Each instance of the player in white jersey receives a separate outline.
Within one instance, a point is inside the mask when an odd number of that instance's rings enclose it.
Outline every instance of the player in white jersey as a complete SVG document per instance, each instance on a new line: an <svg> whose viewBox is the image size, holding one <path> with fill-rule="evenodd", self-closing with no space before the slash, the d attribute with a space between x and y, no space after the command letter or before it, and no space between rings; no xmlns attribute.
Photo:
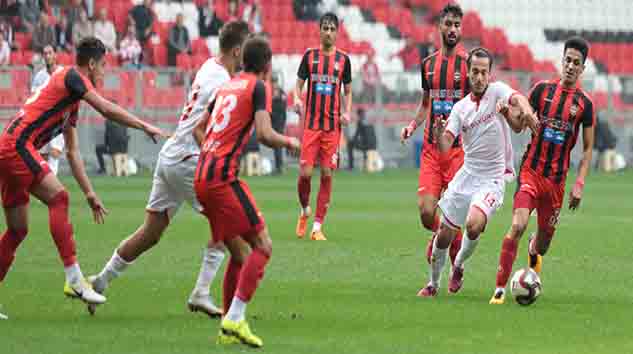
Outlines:
<svg viewBox="0 0 633 354"><path fill-rule="evenodd" d="M42 51L42 57L44 58L45 68L42 68L33 78L31 85L31 92L33 93L47 84L51 74L59 67L56 61L56 55L55 48L50 45L46 45ZM65 144L63 134L60 134L40 150L41 155L47 162L52 172L57 175L59 167L59 160L64 150Z"/></svg>
<svg viewBox="0 0 633 354"><path fill-rule="evenodd" d="M442 213L442 222L433 246L431 261L431 279L428 285L418 293L423 297L432 297L437 295L440 278L446 259L449 247L458 230L465 225L466 232L463 238L461 248L456 258L448 288L450 293L456 293L461 288L463 281L464 263L473 253L479 238L490 218L503 203L506 178L514 176L510 127L516 132L521 132L526 124L535 130L537 120L526 98L502 82L489 83L492 60L490 53L485 48L476 48L471 51L467 61L471 93L460 101L453 107L445 128L440 126L437 136L441 136L439 146L441 153L447 152L456 138L461 135L465 155L463 165L448 186L438 205Z"/></svg>
<svg viewBox="0 0 633 354"><path fill-rule="evenodd" d="M145 221L132 235L122 242L99 274L88 279L97 292L103 293L111 281L117 277L144 252L154 246L159 240L180 206L186 201L197 211L201 212L201 207L196 198L193 186L193 181L199 154L199 146L194 138L194 134L204 134L195 129L200 119L204 116L213 93L224 83L229 81L231 77L239 68L242 43L249 34L248 24L242 21L228 22L222 29L219 38L221 54L217 57L207 60L199 70L193 82L187 103L185 105L176 131L161 149L154 173L152 189L146 209ZM221 316L222 312L213 302L210 296L210 286L224 258L224 247L210 240L204 251L201 269L194 289L188 301L188 306L191 311L201 311L212 317ZM95 310L94 306L88 308L92 314Z"/></svg>

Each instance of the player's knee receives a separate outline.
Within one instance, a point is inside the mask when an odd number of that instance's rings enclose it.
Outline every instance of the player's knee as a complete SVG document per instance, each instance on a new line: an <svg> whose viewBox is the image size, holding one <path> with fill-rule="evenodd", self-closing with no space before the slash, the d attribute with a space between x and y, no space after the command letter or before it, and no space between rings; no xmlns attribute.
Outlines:
<svg viewBox="0 0 633 354"><path fill-rule="evenodd" d="M66 190L62 190L56 194L49 200L47 204L49 208L52 207L68 207L69 203L69 194Z"/></svg>
<svg viewBox="0 0 633 354"><path fill-rule="evenodd" d="M328 168L321 168L321 178L326 177L331 177L333 173L332 174L332 169Z"/></svg>
<svg viewBox="0 0 633 354"><path fill-rule="evenodd" d="M311 166L308 166L304 165L300 167L300 172L299 170L300 177L305 178L310 178L312 177L313 169Z"/></svg>
<svg viewBox="0 0 633 354"><path fill-rule="evenodd" d="M7 235L7 236L12 238L15 242L19 244L20 243L25 239L28 234L28 228L9 228Z"/></svg>
<svg viewBox="0 0 633 354"><path fill-rule="evenodd" d="M254 249L257 249L262 253L269 257L272 255L272 240L269 235L266 229L264 229L259 233L253 246Z"/></svg>
<svg viewBox="0 0 633 354"><path fill-rule="evenodd" d="M436 242L436 246L440 249L445 249L449 247L452 242L454 237L455 237L456 232L457 231L452 229L448 226L446 224L442 224L439 229L438 236Z"/></svg>
<svg viewBox="0 0 633 354"><path fill-rule="evenodd" d="M435 214L434 210L430 212L429 208L424 208L426 207L422 206L420 208L420 215L421 221L424 227L429 230L433 231L433 230L435 226Z"/></svg>
<svg viewBox="0 0 633 354"><path fill-rule="evenodd" d="M512 224L510 231L510 236L515 239L517 239L521 238L525 231L527 227L527 223L524 223L520 221L519 221L514 220Z"/></svg>
<svg viewBox="0 0 633 354"><path fill-rule="evenodd" d="M471 240L476 240L479 236L483 232L485 227L485 223L483 223L475 221L469 221L466 226L466 230L467 232L466 236Z"/></svg>

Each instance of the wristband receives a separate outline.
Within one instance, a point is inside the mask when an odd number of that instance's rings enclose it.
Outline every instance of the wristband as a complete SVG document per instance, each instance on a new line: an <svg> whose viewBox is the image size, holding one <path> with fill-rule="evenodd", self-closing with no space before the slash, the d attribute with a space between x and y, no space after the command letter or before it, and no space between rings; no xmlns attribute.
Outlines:
<svg viewBox="0 0 633 354"><path fill-rule="evenodd" d="M418 125L417 126L417 122L414 118L414 120L412 120L409 124L407 128L411 130L411 132L415 131L416 130Z"/></svg>

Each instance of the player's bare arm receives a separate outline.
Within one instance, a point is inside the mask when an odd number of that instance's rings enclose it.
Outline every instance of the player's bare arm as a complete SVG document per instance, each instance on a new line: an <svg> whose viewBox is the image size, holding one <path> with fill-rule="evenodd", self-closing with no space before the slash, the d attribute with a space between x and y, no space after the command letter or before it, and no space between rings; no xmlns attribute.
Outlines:
<svg viewBox="0 0 633 354"><path fill-rule="evenodd" d="M294 93L294 97L293 104L295 111L299 114L301 114L302 108L302 99L301 101L303 87L305 83L305 80L298 78L297 77L296 87L295 85Z"/></svg>
<svg viewBox="0 0 633 354"><path fill-rule="evenodd" d="M345 125L349 124L351 120L352 104L352 89L351 84L345 84L344 87L344 92L343 94L345 102L344 110L341 115L341 122L344 126Z"/></svg>
<svg viewBox="0 0 633 354"><path fill-rule="evenodd" d="M208 124L210 114L207 110L199 121L194 129L192 134L193 134L195 140L199 146L202 146L205 137L207 124Z"/></svg>
<svg viewBox="0 0 633 354"><path fill-rule="evenodd" d="M299 140L293 137L289 137L278 133L272 129L270 114L264 110L258 110L255 115L255 120L257 140L267 146L273 148L279 148L284 147L296 154L300 149L300 144Z"/></svg>
<svg viewBox="0 0 633 354"><path fill-rule="evenodd" d="M91 183L86 173L83 161L80 154L78 137L76 127L69 126L64 131L64 136L66 144L66 154L73 176L79 185L92 211L94 219L97 224L103 224L105 215L109 212L104 207L102 202L95 192Z"/></svg>
<svg viewBox="0 0 633 354"><path fill-rule="evenodd" d="M119 106L109 101L94 91L89 91L84 95L83 99L88 103L106 118L117 122L126 126L144 131L155 142L157 142L157 137L167 138L171 135L158 128L140 119Z"/></svg>
<svg viewBox="0 0 633 354"><path fill-rule="evenodd" d="M441 133L440 138L438 141L439 149L441 153L445 153L449 151L455 140L455 136L449 131L446 130L442 127L438 129L438 133ZM437 126L441 126L440 124L437 124Z"/></svg>
<svg viewBox="0 0 633 354"><path fill-rule="evenodd" d="M538 126L538 121L530 105L528 99L524 96L516 93L511 96L509 104L500 101L497 105L497 111L503 115L511 128L516 133L522 132L527 125L532 131L536 133Z"/></svg>
<svg viewBox="0 0 633 354"><path fill-rule="evenodd" d="M405 144L406 140L412 136L414 131L425 122L426 117L430 114L430 107L431 109L430 101L430 97L429 92L425 91L422 96L419 104L416 110L415 118L410 122L408 126L402 129L401 134L401 143Z"/></svg>
<svg viewBox="0 0 633 354"><path fill-rule="evenodd" d="M583 156L579 165L576 181L570 193L569 200L569 208L572 210L576 210L580 204L584 187L585 179L588 174L591 164L594 141L594 126L583 127Z"/></svg>

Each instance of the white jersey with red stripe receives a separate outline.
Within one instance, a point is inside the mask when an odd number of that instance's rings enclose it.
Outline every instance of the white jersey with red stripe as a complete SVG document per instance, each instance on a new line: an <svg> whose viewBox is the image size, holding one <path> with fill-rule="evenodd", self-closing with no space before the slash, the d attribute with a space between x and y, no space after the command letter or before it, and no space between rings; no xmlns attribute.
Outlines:
<svg viewBox="0 0 633 354"><path fill-rule="evenodd" d="M220 64L216 58L209 58L201 67L194 80L176 130L171 138L167 140L160 152L160 156L162 163L171 164L177 163L188 157L199 155L200 149L193 136L193 131L196 126L207 110L209 102L214 92L223 84L229 81L231 78L229 73L224 66Z"/></svg>

